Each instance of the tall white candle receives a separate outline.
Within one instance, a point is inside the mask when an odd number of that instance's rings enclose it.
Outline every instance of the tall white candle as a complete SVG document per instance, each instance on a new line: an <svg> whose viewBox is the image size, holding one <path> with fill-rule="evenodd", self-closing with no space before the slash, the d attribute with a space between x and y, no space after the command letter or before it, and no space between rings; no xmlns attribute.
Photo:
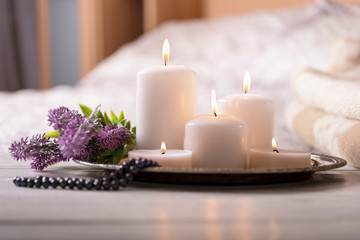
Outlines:
<svg viewBox="0 0 360 240"><path fill-rule="evenodd" d="M165 141L170 149L183 149L184 129L184 124L196 114L196 76L195 72L184 66L178 65L173 66L165 65L166 66L156 66L144 69L137 74L136 116L137 135L136 138L137 149L154 149L158 148L158 142ZM166 65L169 57L169 52L165 51L163 54ZM163 49L169 49L169 46L164 43Z"/></svg>
<svg viewBox="0 0 360 240"><path fill-rule="evenodd" d="M247 149L246 145L247 131L247 127L245 123L232 116L216 115L216 108L214 105L213 109L214 115L200 115L191 120L186 123L185 130L184 149L191 150L193 155L192 158L192 167L217 168L242 168L246 166Z"/></svg>
<svg viewBox="0 0 360 240"><path fill-rule="evenodd" d="M248 126L248 148L271 148L271 141L273 137L274 121L274 116L275 110L274 103L269 99L265 97L260 95L248 94L250 86L250 76L247 71L244 78L244 90L245 94L233 94L220 99L218 102L219 110L219 114L232 115L246 122Z"/></svg>

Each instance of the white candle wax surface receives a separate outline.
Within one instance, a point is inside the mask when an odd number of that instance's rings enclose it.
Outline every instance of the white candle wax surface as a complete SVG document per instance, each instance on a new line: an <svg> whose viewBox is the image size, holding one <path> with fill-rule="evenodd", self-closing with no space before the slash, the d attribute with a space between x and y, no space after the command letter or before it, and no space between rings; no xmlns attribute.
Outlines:
<svg viewBox="0 0 360 240"><path fill-rule="evenodd" d="M243 168L246 166L247 156L247 149L246 145L247 133L247 127L245 122L239 120L232 116L217 115L216 117L213 115L200 115L186 123L185 130L184 149L191 150L192 152L192 167L211 168Z"/></svg>
<svg viewBox="0 0 360 240"><path fill-rule="evenodd" d="M278 149L278 152L275 152L271 149L250 149L249 156L250 168L267 168L271 169L277 168L277 169L300 168L305 168L311 166L311 154L306 152L291 150Z"/></svg>
<svg viewBox="0 0 360 240"><path fill-rule="evenodd" d="M185 123L195 115L196 109L196 76L195 72L184 66L179 65L173 66L157 66L144 69L137 74L136 114L136 121L137 133L136 140L138 149L158 149L158 142L165 141L169 149L183 149L184 129Z"/></svg>
<svg viewBox="0 0 360 240"><path fill-rule="evenodd" d="M159 149L151 150L144 149L140 149L142 150L134 150L129 152L128 155L129 159L134 158L144 158L158 162L161 166L162 167L186 168L191 168L192 166L192 152L187 150L183 150L171 149L166 150L164 154L161 153L163 152Z"/></svg>
<svg viewBox="0 0 360 240"><path fill-rule="evenodd" d="M269 99L265 97L260 95L250 94L234 94L225 97L218 100L218 110L219 114L232 115L246 122L248 126L248 149L253 148L267 148L271 147L271 141L273 137L275 107L273 102Z"/></svg>

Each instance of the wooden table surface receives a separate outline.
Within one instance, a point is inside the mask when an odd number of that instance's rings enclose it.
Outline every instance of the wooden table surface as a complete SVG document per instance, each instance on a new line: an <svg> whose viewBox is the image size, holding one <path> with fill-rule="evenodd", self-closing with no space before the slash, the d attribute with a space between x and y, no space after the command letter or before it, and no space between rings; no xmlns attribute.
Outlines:
<svg viewBox="0 0 360 240"><path fill-rule="evenodd" d="M13 176L34 176L40 174L28 168L30 163L17 162L3 155L0 161L0 239L173 239L306 239L360 239L360 171L347 166L340 169L317 173L310 179L301 182L267 185L245 186L194 186L142 183L134 183L126 189L117 191L97 191L50 189L32 189L16 187L12 182ZM100 172L70 162L60 163L47 169L41 175L52 176L83 176L101 174Z"/></svg>

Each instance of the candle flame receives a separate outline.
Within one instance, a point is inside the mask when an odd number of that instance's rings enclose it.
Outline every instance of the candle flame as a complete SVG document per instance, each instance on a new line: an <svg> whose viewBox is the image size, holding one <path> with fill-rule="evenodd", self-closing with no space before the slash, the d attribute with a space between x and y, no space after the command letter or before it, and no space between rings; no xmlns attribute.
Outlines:
<svg viewBox="0 0 360 240"><path fill-rule="evenodd" d="M272 148L277 150L278 148L277 144L274 138L272 138Z"/></svg>
<svg viewBox="0 0 360 240"><path fill-rule="evenodd" d="M217 107L216 94L214 90L212 90L211 97L212 112L213 112L216 117L217 115Z"/></svg>
<svg viewBox="0 0 360 240"><path fill-rule="evenodd" d="M170 52L170 46L169 41L167 38L164 40L162 52L163 58L165 65L166 67L168 60L169 62Z"/></svg>
<svg viewBox="0 0 360 240"><path fill-rule="evenodd" d="M247 70L244 76L243 83L243 90L245 94L250 90L250 86L251 80L250 74Z"/></svg>
<svg viewBox="0 0 360 240"><path fill-rule="evenodd" d="M161 151L163 155L166 151L166 145L164 141L161 143Z"/></svg>

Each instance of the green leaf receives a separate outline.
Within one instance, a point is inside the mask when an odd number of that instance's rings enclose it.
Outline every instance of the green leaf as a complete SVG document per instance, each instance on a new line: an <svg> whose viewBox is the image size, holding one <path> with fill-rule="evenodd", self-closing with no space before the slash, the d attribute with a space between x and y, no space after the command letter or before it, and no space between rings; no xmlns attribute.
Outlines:
<svg viewBox="0 0 360 240"><path fill-rule="evenodd" d="M89 117L91 115L92 111L92 109L82 104L79 104L81 110L83 114L87 117Z"/></svg>
<svg viewBox="0 0 360 240"><path fill-rule="evenodd" d="M136 134L136 127L133 127L131 130L132 133L135 134Z"/></svg>
<svg viewBox="0 0 360 240"><path fill-rule="evenodd" d="M96 162L99 163L112 163L113 159L113 155L114 151L113 149L107 149L109 150L102 151L99 157Z"/></svg>
<svg viewBox="0 0 360 240"><path fill-rule="evenodd" d="M124 119L119 122L123 127L126 123L128 121L125 119Z"/></svg>
<svg viewBox="0 0 360 240"><path fill-rule="evenodd" d="M127 141L127 145L135 145L135 143L132 138L129 138L128 143Z"/></svg>
<svg viewBox="0 0 360 240"><path fill-rule="evenodd" d="M115 149L113 155L113 164L118 164L122 158L123 156L124 149L123 147L119 147Z"/></svg>
<svg viewBox="0 0 360 240"><path fill-rule="evenodd" d="M94 112L100 111L101 104L100 104L95 108Z"/></svg>
<svg viewBox="0 0 360 240"><path fill-rule="evenodd" d="M115 114L114 114L112 110L110 110L111 119L113 124L118 124L119 120Z"/></svg>
<svg viewBox="0 0 360 240"><path fill-rule="evenodd" d="M106 124L105 119L101 111L102 110L98 110L95 114L95 118L99 119L101 124L101 125L105 126Z"/></svg>
<svg viewBox="0 0 360 240"><path fill-rule="evenodd" d="M104 113L103 117L104 115L105 124L108 125L112 125L112 123L107 113L105 111Z"/></svg>
<svg viewBox="0 0 360 240"><path fill-rule="evenodd" d="M43 136L46 138L58 138L58 137L60 133L59 131L52 131L47 133Z"/></svg>
<svg viewBox="0 0 360 240"><path fill-rule="evenodd" d="M112 164L113 158L113 156L111 155L105 155L107 156L102 156L99 160L98 162L106 164Z"/></svg>
<svg viewBox="0 0 360 240"><path fill-rule="evenodd" d="M123 156L123 158L128 157L128 152L134 149L135 149L135 144L127 144L124 146L124 150L122 158Z"/></svg>
<svg viewBox="0 0 360 240"><path fill-rule="evenodd" d="M131 129L131 125L130 121L127 121L125 125L125 129L126 128L130 130Z"/></svg>
<svg viewBox="0 0 360 240"><path fill-rule="evenodd" d="M102 156L106 158L112 157L113 153L113 149L108 149L104 151L101 153L101 157Z"/></svg>
<svg viewBox="0 0 360 240"><path fill-rule="evenodd" d="M119 116L119 121L123 120L124 118L125 120L124 113L122 110Z"/></svg>

